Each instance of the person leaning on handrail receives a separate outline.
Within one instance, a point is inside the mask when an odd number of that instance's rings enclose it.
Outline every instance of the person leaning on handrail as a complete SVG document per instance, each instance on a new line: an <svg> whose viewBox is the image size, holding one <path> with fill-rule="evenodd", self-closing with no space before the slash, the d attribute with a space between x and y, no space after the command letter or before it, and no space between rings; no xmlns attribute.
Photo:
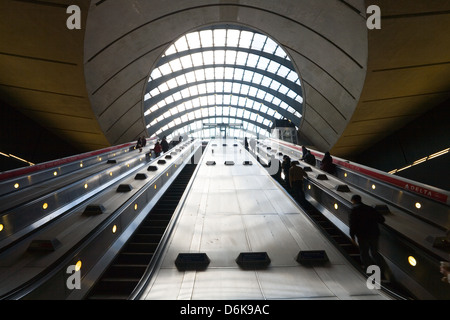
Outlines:
<svg viewBox="0 0 450 320"><path fill-rule="evenodd" d="M329 152L327 152L325 153L320 165L320 169L330 174L333 174L333 176L336 172L336 167L331 156Z"/></svg>
<svg viewBox="0 0 450 320"><path fill-rule="evenodd" d="M303 187L303 180L306 176L307 178L307 174L303 169L303 168L299 166L299 162L297 161L292 161L291 166L289 170L289 182L290 186L294 193L294 196L298 202L302 205L304 205L306 201L304 192Z"/></svg>
<svg viewBox="0 0 450 320"><path fill-rule="evenodd" d="M384 223L385 219L376 209L363 203L360 195L354 194L351 199L353 206L349 215L349 232L352 240L356 245L355 236L357 239L359 247L361 260L364 270L369 266L375 264L382 269L383 265L383 259L378 250L378 244L380 232L378 224Z"/></svg>

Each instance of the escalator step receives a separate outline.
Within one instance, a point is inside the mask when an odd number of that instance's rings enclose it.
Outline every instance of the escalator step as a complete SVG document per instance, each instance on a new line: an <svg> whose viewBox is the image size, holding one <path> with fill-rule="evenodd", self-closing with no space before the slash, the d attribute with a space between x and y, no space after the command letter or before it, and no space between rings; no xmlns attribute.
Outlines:
<svg viewBox="0 0 450 320"><path fill-rule="evenodd" d="M181 185L176 184L178 185L173 185L170 187L168 189L169 192L174 192L183 193L185 189L185 186Z"/></svg>
<svg viewBox="0 0 450 320"><path fill-rule="evenodd" d="M166 201L166 203L159 205L158 206L154 208L154 210L160 213L169 214L173 214L174 209L177 207L178 203L179 202L173 203L167 203Z"/></svg>
<svg viewBox="0 0 450 320"><path fill-rule="evenodd" d="M163 201L171 201L169 200L175 201L179 201L183 193L177 190L174 191L170 190L169 189L170 194L168 194L160 199Z"/></svg>
<svg viewBox="0 0 450 320"><path fill-rule="evenodd" d="M165 202L164 203L155 207L155 210L168 210L168 209L173 211L177 206L179 202L178 200L175 201L171 199L169 200L161 200Z"/></svg>
<svg viewBox="0 0 450 320"><path fill-rule="evenodd" d="M115 299L121 297L126 299L138 283L140 279L136 278L105 278L100 279L102 280L97 284L95 293L90 297L94 297L100 293L104 298Z"/></svg>
<svg viewBox="0 0 450 320"><path fill-rule="evenodd" d="M145 221L170 221L171 217L172 219L172 214L168 214L156 211L152 211L145 219Z"/></svg>
<svg viewBox="0 0 450 320"><path fill-rule="evenodd" d="M129 243L128 243L125 249L126 251L134 253L154 253L158 245L158 243L139 243L131 242Z"/></svg>
<svg viewBox="0 0 450 320"><path fill-rule="evenodd" d="M146 219L142 222L143 227L144 226L152 226L167 227L168 223L169 225L170 220L160 220L152 219L154 220Z"/></svg>
<svg viewBox="0 0 450 320"><path fill-rule="evenodd" d="M174 212L197 165L187 165L156 204L121 251L89 294L88 299L111 299L118 300L127 299L138 283L150 263L162 237L168 225L172 218Z"/></svg>
<svg viewBox="0 0 450 320"><path fill-rule="evenodd" d="M125 292L121 294L117 293L112 294L109 291L103 294L99 292L97 292L89 296L88 300L127 300L129 296L128 292Z"/></svg>
<svg viewBox="0 0 450 320"><path fill-rule="evenodd" d="M138 231L138 234L148 234L161 235L165 232L166 228L166 226L156 226L149 224L150 225L145 225L140 227Z"/></svg>
<svg viewBox="0 0 450 320"><path fill-rule="evenodd" d="M331 237L339 244L346 243L348 242L348 238L345 236L341 234L330 234Z"/></svg>
<svg viewBox="0 0 450 320"><path fill-rule="evenodd" d="M329 226L325 228L323 226L323 228L328 234L334 237L342 237L342 234L340 230L335 227L331 227Z"/></svg>
<svg viewBox="0 0 450 320"><path fill-rule="evenodd" d="M151 243L159 243L160 239L161 241L162 234L148 234L141 233L133 235L133 240L131 241L138 242L144 243L142 242Z"/></svg>
<svg viewBox="0 0 450 320"><path fill-rule="evenodd" d="M106 279L127 278L135 278L140 279L144 273L147 267L147 265L139 264L113 264L108 270L105 274L104 276Z"/></svg>
<svg viewBox="0 0 450 320"><path fill-rule="evenodd" d="M129 264L148 264L151 260L153 256L153 254L149 253L137 253L127 252L123 252L119 254L119 255L116 262L118 263Z"/></svg>
<svg viewBox="0 0 450 320"><path fill-rule="evenodd" d="M338 245L348 253L346 254L352 255L350 256L355 255L359 256L359 249L353 244L349 242L350 243L343 243Z"/></svg>
<svg viewBox="0 0 450 320"><path fill-rule="evenodd" d="M160 208L162 207L158 208L157 212L158 216L160 214L166 215L168 214L172 214L174 211L176 207L168 208L170 207L164 208Z"/></svg>
<svg viewBox="0 0 450 320"><path fill-rule="evenodd" d="M325 230L331 229L329 230L333 229L336 229L336 226L332 224L332 223L327 220L325 221L321 221L319 222L322 228L327 229Z"/></svg>

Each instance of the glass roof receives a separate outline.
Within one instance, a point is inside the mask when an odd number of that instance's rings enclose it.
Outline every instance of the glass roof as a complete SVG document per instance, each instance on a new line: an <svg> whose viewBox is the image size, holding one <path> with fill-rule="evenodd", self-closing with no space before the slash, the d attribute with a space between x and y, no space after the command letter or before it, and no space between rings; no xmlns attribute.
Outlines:
<svg viewBox="0 0 450 320"><path fill-rule="evenodd" d="M274 119L289 119L297 128L300 123L303 99L299 77L286 52L275 42L265 35L242 27L232 26L220 27L218 26L189 33L181 37L168 48L150 75L144 98L144 112L148 133L152 136L176 137L183 134L199 137L219 137L225 129L228 137L269 136Z"/></svg>

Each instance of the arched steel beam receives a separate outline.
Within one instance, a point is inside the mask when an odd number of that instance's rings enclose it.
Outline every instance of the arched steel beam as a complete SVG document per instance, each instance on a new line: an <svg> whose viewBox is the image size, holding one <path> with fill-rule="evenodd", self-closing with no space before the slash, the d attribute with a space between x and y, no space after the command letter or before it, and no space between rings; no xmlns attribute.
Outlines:
<svg viewBox="0 0 450 320"><path fill-rule="evenodd" d="M206 47L191 49L176 53L165 56L160 59L155 67L155 69L173 60L194 54L209 51L221 51L219 50L228 51L244 52L246 53L264 57L268 59L276 62L295 72L296 72L294 66L290 60L281 57L277 55L262 51L247 48L239 47L232 47L222 46L220 47Z"/></svg>
<svg viewBox="0 0 450 320"><path fill-rule="evenodd" d="M246 85L250 87L255 87L272 95L285 102L302 115L302 104L294 99L291 98L286 95L279 92L270 88L259 85L256 85L250 82L239 80L228 81L230 82L242 84ZM178 92L195 85L201 84L205 84L217 82L217 80L203 80L193 83L185 84L181 86L177 86L176 88L170 89L156 96L144 101L144 110L149 109L152 105L156 104L160 101ZM223 82L228 82L227 80Z"/></svg>
<svg viewBox="0 0 450 320"><path fill-rule="evenodd" d="M186 68L158 78L154 80L149 81L146 89L146 93L150 92L155 88L159 87L160 85L180 76L184 74L201 70L217 68L224 68L241 69L245 71L250 71L267 77L274 80L292 90L298 94L298 95L302 96L302 90L301 86L285 78L271 72L254 67L244 66L232 64L212 64L208 65ZM233 79L221 78L218 79L213 79L216 81L226 80L231 81L237 81ZM265 87L255 83L255 86ZM191 83L198 83L196 81Z"/></svg>
<svg viewBox="0 0 450 320"><path fill-rule="evenodd" d="M187 114L200 110L218 106L228 108L230 105L224 104L220 105L211 105L196 107L191 109L187 109L176 114L170 116L157 123L158 127L162 127L168 124L177 118L178 118L186 114ZM263 116L259 114L254 110L250 108L231 105L232 107L234 107L238 109L243 109L250 112L258 115L272 122L273 123L276 119L275 117L271 116L266 113L262 113L266 116ZM213 118L214 117L223 117L227 118L232 116L226 115L210 115L209 117ZM263 128L263 124L259 123L259 127ZM156 132L157 130L153 131Z"/></svg>
<svg viewBox="0 0 450 320"><path fill-rule="evenodd" d="M296 116L288 111L272 103L262 99L255 97L250 97L250 98L246 95L240 94L233 94L233 96L236 96L250 99L254 101L258 103L264 104L266 106L270 109L275 111L280 114L284 117L291 121L299 127L300 122L300 118ZM145 116L146 123L150 123L151 119L149 118L155 119L169 110L185 102L196 99L202 97L213 95L213 93L204 93L206 94L201 94L178 100L164 106L156 110ZM232 94L231 91L223 94L226 95ZM237 108L242 108L242 106L234 105ZM251 109L254 114L256 111L255 109ZM266 114L267 112L258 111Z"/></svg>
<svg viewBox="0 0 450 320"><path fill-rule="evenodd" d="M189 133L196 133L196 132L209 130L211 128L200 128L198 129L190 130ZM241 130L244 131L248 132L248 133L256 136L261 134L261 133L251 130ZM180 128L181 129L184 127ZM162 135L161 137L163 137ZM176 139L175 137L174 139Z"/></svg>
<svg viewBox="0 0 450 320"><path fill-rule="evenodd" d="M190 124L191 123L198 121L202 121L202 120L215 118L216 117L212 117L208 116L209 117L202 117L190 120L186 122L181 123L161 132L158 136L166 136L171 133L169 132L171 131L175 131L180 128ZM250 123L260 128L269 132L271 128L267 126L261 124L253 120L242 117L220 116L221 117L240 120L246 122ZM160 126L157 130L154 131L149 128L149 135L151 136L157 132L159 130Z"/></svg>

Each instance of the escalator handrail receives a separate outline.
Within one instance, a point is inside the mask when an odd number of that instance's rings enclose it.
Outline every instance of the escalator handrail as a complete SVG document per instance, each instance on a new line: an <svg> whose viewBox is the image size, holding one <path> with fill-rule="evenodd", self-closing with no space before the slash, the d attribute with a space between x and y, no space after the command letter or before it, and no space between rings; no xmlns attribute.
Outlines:
<svg viewBox="0 0 450 320"><path fill-rule="evenodd" d="M46 162L23 168L19 168L7 171L0 173L0 181L7 180L21 176L31 174L40 171L56 167L78 161L82 160L102 154L114 151L120 149L136 145L136 142L130 142L123 144L96 150L80 154ZM155 138L147 139L148 140L152 140Z"/></svg>
<svg viewBox="0 0 450 320"><path fill-rule="evenodd" d="M401 177L392 175L382 171L371 168L366 166L333 156L333 163L346 168L349 170L355 171L362 174L394 186L413 193L419 196L431 199L444 204L450 205L450 192L439 188ZM270 138L274 143L278 143L285 146L298 151L301 151L301 147L287 142ZM316 151L310 150L313 155L320 159L323 158L324 153Z"/></svg>
<svg viewBox="0 0 450 320"><path fill-rule="evenodd" d="M167 228L162 237L157 247L153 258L148 266L145 271L139 282L127 300L137 300L141 298L143 294L145 289L150 282L156 270L157 265L161 262L161 259L164 254L166 246L175 226L179 216L178 212L179 208L182 208L188 196L190 188L191 189L200 166L197 165L187 186L177 206ZM203 153L198 163L201 164L205 153ZM192 153L193 155L198 149L196 148ZM189 161L190 157L188 157L186 161ZM199 147L201 148L201 144Z"/></svg>
<svg viewBox="0 0 450 320"><path fill-rule="evenodd" d="M112 213L99 225L92 230L80 241L72 247L67 250L64 254L39 274L11 291L0 296L0 300L17 300L25 297L44 284L50 279L60 270L76 257L83 249L88 247L90 243L96 239L98 235L105 231L110 223L116 219L124 212L126 208L133 204L136 198L140 197L145 191L145 189L153 185L155 180L165 174L165 169L156 175L153 179L146 182L144 186L126 201ZM163 155L152 160L149 164L155 163L164 156Z"/></svg>

